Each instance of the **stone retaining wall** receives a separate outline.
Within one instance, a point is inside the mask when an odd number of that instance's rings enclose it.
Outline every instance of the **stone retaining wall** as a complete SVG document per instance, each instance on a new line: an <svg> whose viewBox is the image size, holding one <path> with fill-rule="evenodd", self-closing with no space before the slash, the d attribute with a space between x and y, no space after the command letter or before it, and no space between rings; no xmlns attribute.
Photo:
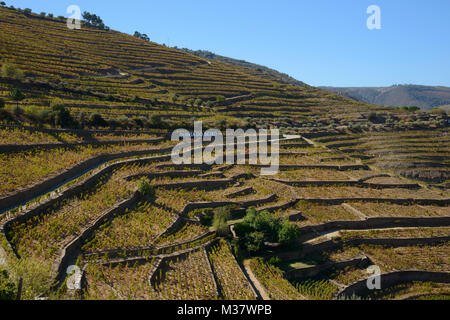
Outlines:
<svg viewBox="0 0 450 320"><path fill-rule="evenodd" d="M313 225L300 227L300 232L302 233L304 241L316 237L316 233L321 233L342 230L362 230L371 229L407 227L441 227L450 226L450 216L448 217L378 217L368 218L364 220L344 221L333 221L317 225ZM310 234L310 238L306 236Z"/></svg>
<svg viewBox="0 0 450 320"><path fill-rule="evenodd" d="M44 181L36 183L34 185L23 190L20 190L11 195L1 198L0 199L0 211L24 203L38 196L49 192L53 190L58 186L69 181L75 177L77 177L90 170L94 169L103 163L117 159L138 156L170 152L172 148L165 148L167 149L134 151L112 154L103 154L81 162L70 168L66 169L61 173L55 174ZM161 161L170 160L170 156L159 157Z"/></svg>
<svg viewBox="0 0 450 320"><path fill-rule="evenodd" d="M0 128L12 128L23 129L32 132L57 133L72 133L84 136L94 134L114 134L118 135L129 134L146 134L161 135L165 137L170 135L168 132L158 131L122 130L113 130L93 129L89 130L81 129L70 129L48 128L32 127L28 126L14 125L9 125L1 124Z"/></svg>
<svg viewBox="0 0 450 320"><path fill-rule="evenodd" d="M414 204L427 205L448 206L450 203L450 199L437 199L415 198L404 199L394 198L387 198L356 197L352 198L332 198L328 199L320 198L300 198L296 200L301 201L306 201L310 202L326 204L331 205L339 205L346 202L373 202L388 203L404 205Z"/></svg>
<svg viewBox="0 0 450 320"><path fill-rule="evenodd" d="M121 161L111 164L100 170L85 180L66 189L56 196L51 198L43 203L39 204L23 213L5 222L0 228L7 231L12 224L17 222L22 223L36 216L42 212L50 208L58 203L83 192L87 189L95 185L101 177L114 171L113 170L122 165L140 163L150 163L156 161L164 160L166 157L154 157L143 159L136 159Z"/></svg>
<svg viewBox="0 0 450 320"><path fill-rule="evenodd" d="M371 179L383 177L388 177L388 178L392 177L391 175L387 174L375 174L377 175L368 176L360 179L357 181L364 182Z"/></svg>
<svg viewBox="0 0 450 320"><path fill-rule="evenodd" d="M185 182L163 183L156 183L152 185L156 188L175 189L181 188L179 189L193 189L204 190L209 191L218 189L226 186L235 181L232 179L222 179L218 180L211 180L195 181Z"/></svg>
<svg viewBox="0 0 450 320"><path fill-rule="evenodd" d="M97 146L95 147L104 146L115 145L138 144L154 144L159 143L166 140L165 138L157 138L153 139L126 140L112 141L87 141L71 143L58 143L36 144L25 144L21 145L17 144L11 145L0 145L0 153L13 153L31 150L34 149L46 149L46 150L62 148L74 148L82 146Z"/></svg>
<svg viewBox="0 0 450 320"><path fill-rule="evenodd" d="M276 182L281 183L292 186L300 187L307 186L329 186L333 185L338 186L354 186L362 188L388 189L391 188L416 189L420 189L422 187L418 184L408 183L403 184L391 183L369 183L361 181L349 180L323 180L307 181L309 180L301 181L293 181L285 180L271 179Z"/></svg>
<svg viewBox="0 0 450 320"><path fill-rule="evenodd" d="M373 245L379 245L389 247L398 247L422 245L433 245L450 241L450 236L442 236L444 237L421 238L356 238L343 241L328 240L317 244L302 244L297 251L281 252L275 255L285 261L300 259L311 253L319 254L328 251L342 248L346 246Z"/></svg>
<svg viewBox="0 0 450 320"><path fill-rule="evenodd" d="M157 270L164 266L164 263L171 259L177 259L197 250L202 250L209 245L213 244L218 239L213 239L207 243L191 248L177 252L169 254L163 254L156 256L151 257L151 259L155 259L156 261L155 265L152 267L149 278L150 285L156 284L155 279ZM144 257L133 257L131 258L119 259L101 263L101 265L109 267L114 267L120 265L144 264L149 262L150 258Z"/></svg>
<svg viewBox="0 0 450 320"><path fill-rule="evenodd" d="M184 216L188 213L194 210L199 209L212 208L216 208L230 206L236 206L246 208L254 206L265 203L271 202L277 199L277 195L273 194L265 198L243 201L239 201L233 202L234 201L211 202L202 202L190 203L186 204L184 208L180 211L180 216Z"/></svg>
<svg viewBox="0 0 450 320"><path fill-rule="evenodd" d="M111 249L105 250L89 253L83 254L84 257L89 258L100 258L107 255L108 260L113 259L128 258L145 257L149 257L157 255L161 255L169 251L174 251L176 248L181 247L195 243L195 242L203 240L215 235L215 232L207 232L194 238L183 242L174 243L169 245L163 246L159 246L151 245L146 247L126 248Z"/></svg>
<svg viewBox="0 0 450 320"><path fill-rule="evenodd" d="M98 218L94 221L89 224L81 233L81 234L74 239L61 250L56 261L54 269L57 274L56 280L63 281L66 275L66 270L71 260L76 257L83 243L92 236L95 231L114 216L119 213L124 212L128 208L134 205L141 199L141 195L139 193L135 193L132 197L117 204L112 208L104 213Z"/></svg>
<svg viewBox="0 0 450 320"><path fill-rule="evenodd" d="M341 171L355 170L359 170L363 169L365 170L369 170L369 166L361 164L343 165L327 165L323 164L321 165L317 164L317 165L313 164L309 165L300 165L296 164L284 165L280 164L279 167L280 170L286 170L293 169L291 170L302 169L325 169ZM260 168L261 167L267 167L266 165L256 164L249 164L249 166L254 167Z"/></svg>
<svg viewBox="0 0 450 320"><path fill-rule="evenodd" d="M345 261L333 262L328 262L324 264L293 270L286 272L286 278L289 280L299 279L300 278L313 277L317 275L326 270L333 269L331 268L338 269L344 269L351 266L364 267L370 265L370 259L365 256L360 257Z"/></svg>
<svg viewBox="0 0 450 320"><path fill-rule="evenodd" d="M195 170L181 171L175 170L177 171L172 171L158 172L146 174L140 174L129 176L125 179L130 180L131 180L143 177L147 177L151 182L154 179L167 177L172 178L180 178L196 176L200 175L203 172L199 170Z"/></svg>
<svg viewBox="0 0 450 320"><path fill-rule="evenodd" d="M220 283L217 277L217 275L214 268L212 263L209 257L208 252L211 249L212 245L210 242L208 245L207 245L203 248L203 252L205 256L209 267L208 270L214 281L214 286L216 293L217 291L217 296L219 299L223 299L224 298L221 290L218 289L221 288Z"/></svg>
<svg viewBox="0 0 450 320"><path fill-rule="evenodd" d="M285 210L293 206L297 203L297 200L291 200L293 201L289 201L282 204L272 206L264 207L257 210L259 211L263 211L274 212L280 210Z"/></svg>
<svg viewBox="0 0 450 320"><path fill-rule="evenodd" d="M400 284L418 281L423 282L446 283L450 283L450 273L444 272L437 272L423 271L409 270L407 271L397 271L389 273L382 274L380 278L381 282L381 289L385 289ZM364 296L368 294L373 291L367 288L367 279L364 279L348 286L339 292L337 296L340 297L350 297L354 295L359 296Z"/></svg>
<svg viewBox="0 0 450 320"><path fill-rule="evenodd" d="M312 147L314 146L307 143L281 143L280 146L280 148L301 148Z"/></svg>
<svg viewBox="0 0 450 320"><path fill-rule="evenodd" d="M233 198L247 195L255 192L255 190L251 187L246 187L242 189L234 192L229 193L224 196L227 198Z"/></svg>
<svg viewBox="0 0 450 320"><path fill-rule="evenodd" d="M212 167L211 165L205 164L193 164L195 163L189 164L176 164L170 163L168 164L161 164L156 166L156 168L161 169L174 168L177 170L195 169L205 171L209 171Z"/></svg>

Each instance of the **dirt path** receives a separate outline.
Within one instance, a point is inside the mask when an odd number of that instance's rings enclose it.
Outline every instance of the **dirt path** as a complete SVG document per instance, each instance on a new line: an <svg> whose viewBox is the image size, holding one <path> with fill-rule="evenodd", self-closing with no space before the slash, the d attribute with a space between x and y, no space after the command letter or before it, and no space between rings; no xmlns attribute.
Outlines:
<svg viewBox="0 0 450 320"><path fill-rule="evenodd" d="M271 300L267 293L266 293L265 289L259 281L251 270L249 260L244 260L243 264L247 277L251 282L259 295L263 300Z"/></svg>

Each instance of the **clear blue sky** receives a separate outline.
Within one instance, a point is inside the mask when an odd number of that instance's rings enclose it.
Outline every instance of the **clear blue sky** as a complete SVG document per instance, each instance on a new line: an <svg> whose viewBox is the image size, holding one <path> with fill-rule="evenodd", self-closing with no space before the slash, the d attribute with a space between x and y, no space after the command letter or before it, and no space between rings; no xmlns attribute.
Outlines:
<svg viewBox="0 0 450 320"><path fill-rule="evenodd" d="M66 16L66 8L74 3L82 9L100 15L108 27L131 34L136 30L149 35L152 41L180 47L209 50L219 54L268 66L288 74L311 85L352 86L384 86L407 83L450 86L450 0L297 0L156 0L109 1L105 0L10 0L7 4L22 8L30 8L37 12L43 11ZM381 8L381 30L367 30L366 21L369 16L366 12L367 7L374 4Z"/></svg>

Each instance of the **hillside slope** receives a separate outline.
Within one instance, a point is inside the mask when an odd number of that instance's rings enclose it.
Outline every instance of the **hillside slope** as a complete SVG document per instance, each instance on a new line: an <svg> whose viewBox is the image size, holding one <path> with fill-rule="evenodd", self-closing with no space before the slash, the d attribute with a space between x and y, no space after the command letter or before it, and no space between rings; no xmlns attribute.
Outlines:
<svg viewBox="0 0 450 320"><path fill-rule="evenodd" d="M353 98L369 103L384 106L417 106L425 110L429 110L438 107L450 104L450 87L434 86L404 85L397 85L389 87L321 87L332 92L341 93Z"/></svg>
<svg viewBox="0 0 450 320"><path fill-rule="evenodd" d="M168 118L187 119L193 116L212 117L221 116L259 119L267 124L267 118L280 117L297 118L303 122L306 115L317 115L318 119L323 115L330 119L335 115L339 117L348 111L354 112L356 118L361 113L380 109L315 88L289 84L275 76L248 67L215 60L208 60L185 52L147 41L116 31L99 29L82 24L82 30L68 30L64 18L53 18L2 7L0 11L0 58L2 62L12 63L24 71L25 79L19 82L2 78L2 97L7 100L8 87L13 83L26 92L26 99L20 104L26 109L48 107L50 102L55 100L72 110L75 116L80 117L82 112L88 117L95 111L106 118L149 116L157 110ZM292 127L295 123L286 122L280 126Z"/></svg>
<svg viewBox="0 0 450 320"><path fill-rule="evenodd" d="M369 116L375 112L386 113L384 119L391 121L390 128L395 128L395 123L402 121L401 126L416 119L409 119L407 114L357 101L313 87L287 83L286 78L273 71L268 71L247 63L240 64L207 59L116 31L92 27L83 22L81 30L71 30L67 28L65 19L39 15L21 10L2 7L0 11L0 57L2 64L10 63L21 69L25 75L23 79L0 78L0 98L6 101L6 105L12 113L14 107L20 105L21 109L2 119L15 122L36 123L36 119L42 118L48 123L48 109L54 102L68 109L81 126L98 125L127 128L134 127L146 127L147 120L158 114L171 127L192 126L193 118L200 118L217 127L247 126L257 128L277 127L285 131L328 134L336 130L378 130L376 121L369 121ZM25 99L17 103L8 98L12 86L24 91ZM97 117L102 116L106 121L85 121ZM436 120L425 115L421 122Z"/></svg>
<svg viewBox="0 0 450 320"><path fill-rule="evenodd" d="M196 51L184 48L182 50L191 54L207 59L220 61L243 67L253 70L255 75L284 83L296 85L302 87L308 86L307 84L292 77L286 74L270 68L243 60L236 59L219 55L209 51L203 50L196 50Z"/></svg>

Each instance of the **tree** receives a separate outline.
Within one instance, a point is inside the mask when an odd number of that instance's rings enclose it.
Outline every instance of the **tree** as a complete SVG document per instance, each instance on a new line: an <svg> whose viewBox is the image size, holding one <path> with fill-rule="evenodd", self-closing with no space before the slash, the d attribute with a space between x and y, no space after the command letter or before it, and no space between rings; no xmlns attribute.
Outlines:
<svg viewBox="0 0 450 320"><path fill-rule="evenodd" d="M300 235L300 230L297 226L286 221L282 223L270 213L266 210L258 212L255 208L249 208L242 222L235 225L234 230L239 239L239 243L241 247L246 249L248 252L253 253L260 251L263 247L265 241L274 242L279 242L284 245L292 244Z"/></svg>
<svg viewBox="0 0 450 320"><path fill-rule="evenodd" d="M255 229L264 233L270 241L277 241L277 239L278 233L281 227L279 220L273 217L271 213L267 211L263 211L260 215L259 214L255 220Z"/></svg>
<svg viewBox="0 0 450 320"><path fill-rule="evenodd" d="M24 76L23 71L21 70L16 66L15 65L8 62L4 62L1 69L1 76L6 78L17 79L22 79Z"/></svg>
<svg viewBox="0 0 450 320"><path fill-rule="evenodd" d="M163 126L163 122L161 116L158 114L152 114L149 119L151 127L156 128L162 128Z"/></svg>
<svg viewBox="0 0 450 320"><path fill-rule="evenodd" d="M245 237L252 232L253 228L247 223L246 222L242 222L234 225L234 230L235 232L238 237Z"/></svg>
<svg viewBox="0 0 450 320"><path fill-rule="evenodd" d="M95 126L106 127L108 126L108 124L103 118L100 114L96 113L92 114L92 115L90 119L91 125Z"/></svg>
<svg viewBox="0 0 450 320"><path fill-rule="evenodd" d="M68 127L74 126L75 125L75 121L72 117L69 110L68 110L62 105L53 105L52 108L52 112L55 126L59 126L63 128Z"/></svg>
<svg viewBox="0 0 450 320"><path fill-rule="evenodd" d="M145 123L147 119L145 117L141 116L137 117L134 117L133 120L136 125L137 126L142 128L143 126L144 128L144 123Z"/></svg>
<svg viewBox="0 0 450 320"><path fill-rule="evenodd" d="M6 3L2 1L3 2L0 2L1 7L2 6L6 6Z"/></svg>
<svg viewBox="0 0 450 320"><path fill-rule="evenodd" d="M17 88L15 88L10 91L9 96L13 101L16 101L16 105L18 108L18 104L20 100L21 102L25 97L25 96L22 91Z"/></svg>
<svg viewBox="0 0 450 320"><path fill-rule="evenodd" d="M148 41L150 41L150 39L147 34L143 34L139 33L141 32L135 31L134 36L135 37Z"/></svg>
<svg viewBox="0 0 450 320"><path fill-rule="evenodd" d="M368 116L368 120L373 123L374 122L377 120L377 114L374 112L370 112Z"/></svg>
<svg viewBox="0 0 450 320"><path fill-rule="evenodd" d="M256 231L254 232L253 232L249 235L249 239L247 242L247 250L251 253L255 253L259 251L263 248L264 242L264 237L265 237L264 233Z"/></svg>
<svg viewBox="0 0 450 320"><path fill-rule="evenodd" d="M94 14L92 14L86 11L84 11L82 15L82 16L86 23L92 26L101 28L102 29L106 29L105 25L100 17Z"/></svg>
<svg viewBox="0 0 450 320"><path fill-rule="evenodd" d="M299 237L300 235L300 231L297 225L289 223L290 222L286 221L282 224L280 231L279 229L278 237L278 241L283 244L291 244L296 241Z"/></svg>

